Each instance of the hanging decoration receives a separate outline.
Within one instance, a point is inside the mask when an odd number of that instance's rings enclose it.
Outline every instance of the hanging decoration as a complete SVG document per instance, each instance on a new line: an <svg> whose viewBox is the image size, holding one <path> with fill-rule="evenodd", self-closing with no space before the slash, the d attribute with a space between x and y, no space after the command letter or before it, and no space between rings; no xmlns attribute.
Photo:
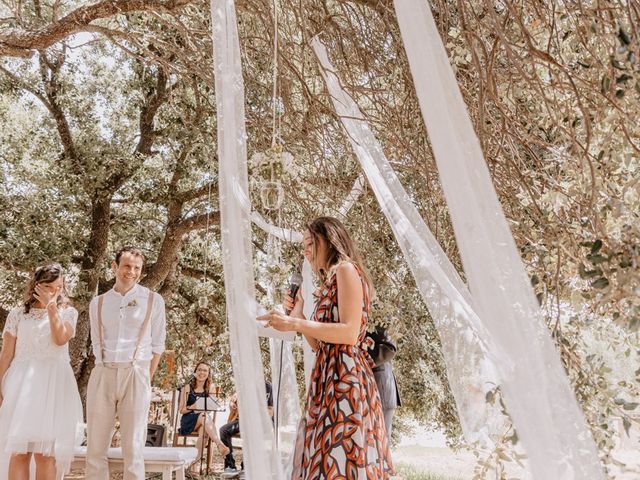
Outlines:
<svg viewBox="0 0 640 480"><path fill-rule="evenodd" d="M208 269L210 250L211 246L209 233L210 223L210 215L212 204L211 198L212 190L212 185L209 172L205 177L206 182L208 185L208 192L206 210L206 224L203 245L203 255L204 259L203 264L203 276L199 290L200 290L198 298L198 307L203 310L207 308L209 304L208 299L209 286L208 283Z"/></svg>
<svg viewBox="0 0 640 480"><path fill-rule="evenodd" d="M268 210L279 210L284 200L284 190L282 186L281 179L286 176L290 178L293 176L293 155L284 150L284 146L278 143L274 145L264 152L258 152L253 154L250 160L250 168L252 180L259 184L260 198L263 207Z"/></svg>
<svg viewBox="0 0 640 480"><path fill-rule="evenodd" d="M285 176L291 177L294 173L293 156L290 152L286 151L282 142L280 132L282 107L279 98L278 68L279 60L279 7L278 0L273 0L273 17L274 21L273 32L274 41L273 46L272 89L272 132L271 147L265 151L254 153L250 159L250 173L253 179L259 183L260 199L264 209L273 211L280 209L284 200L284 191L281 181Z"/></svg>

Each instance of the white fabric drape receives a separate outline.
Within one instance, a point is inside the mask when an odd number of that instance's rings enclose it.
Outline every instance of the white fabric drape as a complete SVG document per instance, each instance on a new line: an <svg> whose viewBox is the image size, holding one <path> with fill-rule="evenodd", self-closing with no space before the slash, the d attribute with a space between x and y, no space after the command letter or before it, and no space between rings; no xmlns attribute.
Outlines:
<svg viewBox="0 0 640 480"><path fill-rule="evenodd" d="M351 190L347 196L344 200L338 212L341 217L346 217L349 211L364 191L365 181L363 176L359 175L353 185Z"/></svg>
<svg viewBox="0 0 640 480"><path fill-rule="evenodd" d="M283 462L285 478L290 478L293 463L292 461L296 439L297 429L300 418L300 408L296 375L291 342L270 338L270 360L272 375L274 417L277 439L277 447Z"/></svg>
<svg viewBox="0 0 640 480"><path fill-rule="evenodd" d="M601 479L603 475L595 445L563 368L559 355L551 339L493 186L489 172L456 80L427 2L420 0L395 0L395 7L422 113L433 149L474 305L493 344L504 360L498 364L506 406L529 458L535 479Z"/></svg>
<svg viewBox="0 0 640 480"><path fill-rule="evenodd" d="M416 280L416 284L440 334L449 382L456 401L463 430L466 438L471 442L477 441L488 447L492 442L491 435L497 434L504 421L496 407L486 403L485 394L497 384L494 364L478 331L484 331L471 305L469 292L456 271L420 216L395 174L381 148L352 98L343 90L330 62L323 44L316 37L311 43L321 65L321 70L335 108L346 130L357 157L383 212L387 218Z"/></svg>
<svg viewBox="0 0 640 480"><path fill-rule="evenodd" d="M251 211L251 221L257 226L267 233L283 241L299 243L302 242L303 237L302 233L282 227L274 225L270 223L256 211Z"/></svg>
<svg viewBox="0 0 640 480"><path fill-rule="evenodd" d="M255 325L256 309L251 241L250 201L248 194L248 182L244 109L244 88L241 68L235 9L233 0L211 0L211 7L214 53L215 88L217 111L221 234L227 310L234 377L237 391L241 430L243 434L244 461L248 477L252 479L266 478L279 480L283 478L282 468L274 443L273 427L267 412L264 378Z"/></svg>

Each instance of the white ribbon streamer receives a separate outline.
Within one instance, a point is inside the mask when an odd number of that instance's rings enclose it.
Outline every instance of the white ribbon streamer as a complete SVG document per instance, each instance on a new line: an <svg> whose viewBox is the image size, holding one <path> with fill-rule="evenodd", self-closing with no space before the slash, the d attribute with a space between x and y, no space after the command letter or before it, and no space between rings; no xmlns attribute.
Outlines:
<svg viewBox="0 0 640 480"><path fill-rule="evenodd" d="M244 462L248 477L253 479L266 478L279 480L283 478L282 466L274 444L273 426L267 412L264 377L255 324L256 313L251 238L250 205L249 201L244 108L244 89L241 67L234 0L211 0L214 54L215 89L217 108L220 206L222 247L227 310L234 377L237 391L240 417L240 428L243 433Z"/></svg>
<svg viewBox="0 0 640 480"><path fill-rule="evenodd" d="M357 157L382 210L389 222L416 281L417 286L439 332L450 385L457 404L463 432L470 442L479 442L486 446L493 444L492 437L498 434L505 421L496 407L488 404L485 399L486 393L497 385L494 362L490 357L479 332L484 330L470 302L470 294L451 263L422 219L403 188L354 100L343 90L326 53L326 49L316 36L311 42L321 66L321 72L324 78L336 111L344 126Z"/></svg>
<svg viewBox="0 0 640 480"><path fill-rule="evenodd" d="M463 99L427 2L420 0L395 0L395 8L424 120L428 130L468 282L476 309L493 345L507 361L498 364L505 404L528 456L534 478L542 480L557 479L604 479L596 447L563 368L559 355L551 339L492 183L490 175Z"/></svg>

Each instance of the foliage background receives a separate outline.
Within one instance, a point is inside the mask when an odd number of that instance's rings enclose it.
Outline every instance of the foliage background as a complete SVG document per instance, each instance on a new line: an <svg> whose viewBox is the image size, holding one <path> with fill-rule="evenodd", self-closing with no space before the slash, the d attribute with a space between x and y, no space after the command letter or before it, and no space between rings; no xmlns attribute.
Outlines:
<svg viewBox="0 0 640 480"><path fill-rule="evenodd" d="M19 297L28 274L36 265L51 260L61 261L73 275L74 301L81 314L77 334L71 345L72 362L83 394L92 364L86 308L90 297L111 287L109 265L114 251L124 243L142 246L149 257L142 282L164 295L168 307L170 360L162 364L158 383L168 388L186 378L195 359L208 357L224 390L232 390L218 233L216 128L208 4L200 0L80 2L71 0L50 2L2 0L0 18L0 324ZM626 429L634 420L639 378L640 274L639 47L639 6L636 1L584 2L548 2L431 0L431 6L485 154L497 190L553 336L606 463L615 438L611 420L622 417ZM451 259L462 270L428 139L419 110L391 2L387 0L282 0L276 2L279 20L277 111L279 139L294 156L294 175L281 175L287 197L278 217L261 212L289 227L300 229L317 214L335 214L360 170L327 98L308 40L320 33L347 88L358 101L415 204ZM447 430L453 443L460 431L442 360L438 337L389 228L370 192L365 191L345 220L361 248L378 290L374 322L388 324L400 347L395 366L404 402L401 414ZM271 146L274 3L266 0L237 1L246 91L249 156ZM298 247L284 246L284 263L291 266L301 257ZM254 228L254 249L267 253L265 234ZM208 297L208 307L198 307L199 297ZM259 206L259 191L253 187L254 204Z"/></svg>

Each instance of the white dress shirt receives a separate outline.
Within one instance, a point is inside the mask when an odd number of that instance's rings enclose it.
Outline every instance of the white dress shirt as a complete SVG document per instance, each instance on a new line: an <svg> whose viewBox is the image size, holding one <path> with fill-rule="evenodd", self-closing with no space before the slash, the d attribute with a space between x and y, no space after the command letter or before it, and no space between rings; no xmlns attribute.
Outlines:
<svg viewBox="0 0 640 480"><path fill-rule="evenodd" d="M128 362L132 361L146 313L150 290L137 284L133 288L123 295L112 289L105 293L102 307L103 337L104 346L100 344L100 336L97 311L98 297L94 298L91 302L89 311L90 315L91 337L96 363L109 362ZM155 294L153 306L149 324L142 336L136 359L138 361L150 361L153 354L160 354L165 350L166 327L165 305L162 296Z"/></svg>

